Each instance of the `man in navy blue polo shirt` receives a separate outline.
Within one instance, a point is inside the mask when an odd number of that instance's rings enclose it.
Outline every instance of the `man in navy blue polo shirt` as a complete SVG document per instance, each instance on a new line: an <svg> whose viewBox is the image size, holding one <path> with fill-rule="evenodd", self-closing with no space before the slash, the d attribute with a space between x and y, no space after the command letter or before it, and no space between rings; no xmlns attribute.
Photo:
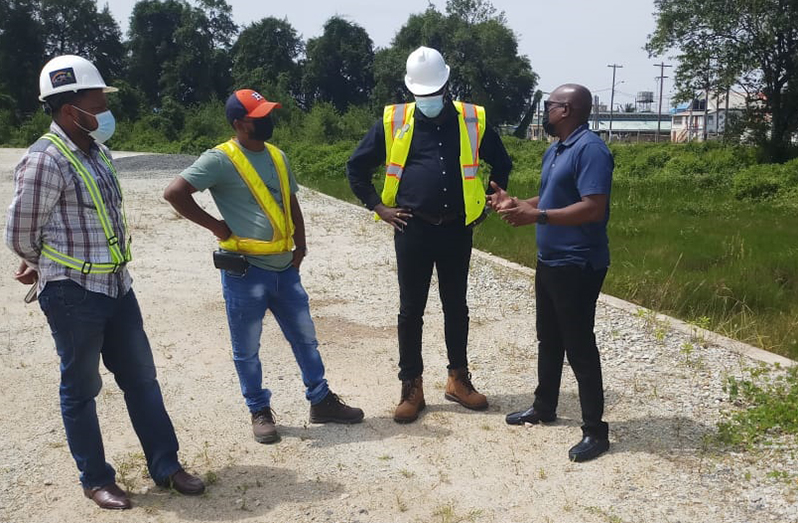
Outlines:
<svg viewBox="0 0 798 523"><path fill-rule="evenodd" d="M609 449L608 424L602 420L604 403L600 358L593 332L596 304L609 264L609 253L606 229L609 217L609 201L614 163L610 151L601 139L587 128L592 100L589 90L580 85L566 84L556 88L544 105L543 125L546 132L558 138L543 155L540 195L527 200L511 197L499 187L493 187L495 193L489 197L490 204L513 227L537 223L538 262L535 279L537 336L539 341L538 382L533 405L527 410L507 414L506 422L513 425L555 421L564 356L568 359L577 379L583 420L583 439L569 450L569 459L578 462L593 459Z"/></svg>

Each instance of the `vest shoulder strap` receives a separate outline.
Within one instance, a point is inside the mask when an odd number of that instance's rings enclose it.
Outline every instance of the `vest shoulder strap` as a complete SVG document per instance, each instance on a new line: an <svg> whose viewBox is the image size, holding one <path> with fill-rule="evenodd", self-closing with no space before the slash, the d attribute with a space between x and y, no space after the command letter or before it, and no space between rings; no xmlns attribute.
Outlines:
<svg viewBox="0 0 798 523"><path fill-rule="evenodd" d="M384 108L383 117L384 134L385 136L386 164L388 163L391 155L391 151L398 132L408 132L407 124L412 125L412 118L415 107L415 103L404 103L400 104L389 105Z"/></svg>

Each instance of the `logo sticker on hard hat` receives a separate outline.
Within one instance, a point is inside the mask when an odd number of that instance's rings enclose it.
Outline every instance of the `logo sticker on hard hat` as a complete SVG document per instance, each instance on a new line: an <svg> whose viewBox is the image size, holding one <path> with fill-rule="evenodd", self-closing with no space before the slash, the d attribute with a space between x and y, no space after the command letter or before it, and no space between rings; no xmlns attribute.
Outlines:
<svg viewBox="0 0 798 523"><path fill-rule="evenodd" d="M70 67L53 71L49 73L50 78L53 88L59 87L64 85L73 84L77 83L73 68Z"/></svg>

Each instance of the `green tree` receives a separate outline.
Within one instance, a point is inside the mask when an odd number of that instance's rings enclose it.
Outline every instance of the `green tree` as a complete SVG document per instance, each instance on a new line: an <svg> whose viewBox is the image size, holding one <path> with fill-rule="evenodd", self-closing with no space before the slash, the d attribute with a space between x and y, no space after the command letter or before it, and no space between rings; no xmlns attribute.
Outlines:
<svg viewBox="0 0 798 523"><path fill-rule="evenodd" d="M507 27L504 13L496 11L490 2L483 0L448 0L445 15L430 5L424 13L411 15L395 37L389 50L380 50L375 66L375 105L396 101L396 96L400 91L407 97L403 84L406 57L417 47L423 45L439 49L451 69L449 88L454 98L485 105L491 124L518 123L528 108L537 80L527 57L519 55L516 35Z"/></svg>
<svg viewBox="0 0 798 523"><path fill-rule="evenodd" d="M307 60L304 67L303 89L310 101L326 101L332 103L338 111L343 112L351 105L361 105L367 103L374 86L373 68L374 64L374 53L372 40L361 26L336 16L329 19L325 24L322 36L310 39L307 43Z"/></svg>
<svg viewBox="0 0 798 523"><path fill-rule="evenodd" d="M303 42L292 25L287 20L267 17L246 27L239 36L232 49L233 77L236 88L250 87L262 91L277 87L278 91L289 94L301 102L301 67L299 61L304 49Z"/></svg>
<svg viewBox="0 0 798 523"><path fill-rule="evenodd" d="M669 51L676 51L680 64L676 71L676 83L680 99L691 100L697 92L709 88L722 92L738 83L748 94L749 101L746 122L770 160L783 161L788 157L791 137L798 129L798 2L793 0L655 0L656 29L649 37L647 48L650 54L661 55Z"/></svg>
<svg viewBox="0 0 798 523"><path fill-rule="evenodd" d="M40 0L40 12L45 40L45 53L48 58L65 54L76 54L93 62L107 81L122 77L125 50L121 38L121 32L118 24L111 14L107 4L102 11L98 11L96 0Z"/></svg>
<svg viewBox="0 0 798 523"><path fill-rule="evenodd" d="M141 0L135 5L130 18L129 39L129 71L128 78L131 84L143 91L152 107L160 107L162 98L168 97L183 106L208 100L215 95L218 87L215 82L218 78L214 70L214 37L219 38L220 33L214 32L210 21L202 9L196 8L183 1L173 0Z"/></svg>
<svg viewBox="0 0 798 523"><path fill-rule="evenodd" d="M224 0L197 0L199 9L203 11L208 21L207 28L213 45L211 60L211 78L214 92L218 97L223 99L228 95L233 82L231 49L239 28L232 20L232 7Z"/></svg>
<svg viewBox="0 0 798 523"><path fill-rule="evenodd" d="M214 53L211 33L208 25L209 21L202 11L187 6L182 13L180 23L173 36L176 49L164 63L160 81L161 92L166 96L185 106L207 101L216 94L216 87L214 83Z"/></svg>
<svg viewBox="0 0 798 523"><path fill-rule="evenodd" d="M128 78L129 82L143 91L152 106L156 106L160 97L160 79L165 63L172 58L176 51L174 35L180 25L182 15L185 5L178 0L168 0L164 2L157 0L142 0L135 4L129 21L128 40L129 57Z"/></svg>
<svg viewBox="0 0 798 523"><path fill-rule="evenodd" d="M13 106L16 117L32 113L38 107L38 79L40 70L44 63L44 36L42 26L37 17L39 3L35 0L0 0L0 96L4 101L4 105Z"/></svg>

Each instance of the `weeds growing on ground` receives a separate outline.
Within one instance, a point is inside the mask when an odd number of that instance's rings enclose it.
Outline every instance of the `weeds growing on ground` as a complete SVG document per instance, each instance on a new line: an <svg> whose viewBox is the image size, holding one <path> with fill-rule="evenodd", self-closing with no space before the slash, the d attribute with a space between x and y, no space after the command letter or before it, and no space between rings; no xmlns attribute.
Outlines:
<svg viewBox="0 0 798 523"><path fill-rule="evenodd" d="M728 377L724 389L736 408L725 414L725 419L718 424L717 440L724 444L745 449L750 449L759 444L770 445L774 439L786 436L798 440L798 366L789 367L785 372L762 365L749 370L745 378Z"/></svg>

